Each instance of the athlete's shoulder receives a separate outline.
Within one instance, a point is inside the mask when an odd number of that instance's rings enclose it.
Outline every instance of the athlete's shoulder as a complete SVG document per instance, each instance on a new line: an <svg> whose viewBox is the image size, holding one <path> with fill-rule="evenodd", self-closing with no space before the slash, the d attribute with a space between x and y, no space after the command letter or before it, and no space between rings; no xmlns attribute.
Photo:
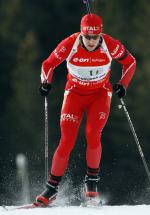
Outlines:
<svg viewBox="0 0 150 215"><path fill-rule="evenodd" d="M104 34L103 32L102 36L105 41L107 45L113 45L114 43L117 44L115 43L120 43L120 41L118 39L114 38L111 36L107 34Z"/></svg>
<svg viewBox="0 0 150 215"><path fill-rule="evenodd" d="M71 35L61 41L57 46L53 52L54 56L61 61L65 59L66 59L70 52L76 40L76 39L80 33L75 33Z"/></svg>
<svg viewBox="0 0 150 215"><path fill-rule="evenodd" d="M62 43L71 44L73 44L76 40L77 38L80 34L80 32L76 32L78 33L75 33L62 40Z"/></svg>
<svg viewBox="0 0 150 215"><path fill-rule="evenodd" d="M69 36L71 39L76 39L80 34L80 32L77 32Z"/></svg>
<svg viewBox="0 0 150 215"><path fill-rule="evenodd" d="M107 34L102 34L102 36L105 42L110 53L112 57L112 58L117 59L121 57L125 51L125 47L124 46L119 40L114 38L111 36Z"/></svg>

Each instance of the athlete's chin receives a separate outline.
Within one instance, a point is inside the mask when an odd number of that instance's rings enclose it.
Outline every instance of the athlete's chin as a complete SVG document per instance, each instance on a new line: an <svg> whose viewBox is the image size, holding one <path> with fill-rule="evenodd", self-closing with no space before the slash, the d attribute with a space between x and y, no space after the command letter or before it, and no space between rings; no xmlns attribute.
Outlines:
<svg viewBox="0 0 150 215"><path fill-rule="evenodd" d="M95 48L95 46L89 46L87 47L88 51L93 51Z"/></svg>

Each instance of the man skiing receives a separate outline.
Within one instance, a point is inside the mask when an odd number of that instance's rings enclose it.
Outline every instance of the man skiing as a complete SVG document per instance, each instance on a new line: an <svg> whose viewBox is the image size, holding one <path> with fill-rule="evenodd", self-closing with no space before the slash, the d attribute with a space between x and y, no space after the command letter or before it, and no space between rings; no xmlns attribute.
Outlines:
<svg viewBox="0 0 150 215"><path fill-rule="evenodd" d="M109 81L111 70L111 62L113 59L122 65L122 78L113 87L114 92L121 98L125 96L127 88L133 76L136 66L136 62L133 56L126 50L125 46L115 39L106 34L102 33L102 20L100 16L91 13L82 17L81 22L81 32L75 33L62 41L51 54L42 64L40 92L42 96L47 96L51 88L51 83L54 69L66 59L67 65L68 73L60 119L61 133L61 138L52 160L52 164L46 188L36 199L35 203L37 206L42 205L48 206L56 197L60 181L67 167L70 153L74 146L83 114L84 112L86 115L86 121L85 134L87 143L86 156L86 161L87 167L85 178L85 198L95 199L100 197L97 187L99 180L99 175L101 155L101 137L102 131L108 119L112 94L112 87Z"/></svg>

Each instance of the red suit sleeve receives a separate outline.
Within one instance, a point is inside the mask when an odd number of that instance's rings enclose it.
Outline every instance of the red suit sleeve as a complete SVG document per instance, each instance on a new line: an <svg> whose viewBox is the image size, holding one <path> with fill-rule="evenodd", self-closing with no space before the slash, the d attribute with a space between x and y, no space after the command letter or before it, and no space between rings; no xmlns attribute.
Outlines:
<svg viewBox="0 0 150 215"><path fill-rule="evenodd" d="M122 75L120 81L119 79L119 83L125 87L127 89L128 86L132 78L135 71L136 65L136 61L134 57L132 56L130 52L126 50L125 46L118 41L107 35L104 35L104 38L106 42L108 49L112 58L113 59L120 63L122 66Z"/></svg>
<svg viewBox="0 0 150 215"><path fill-rule="evenodd" d="M48 81L46 82L51 83L53 74L53 70L68 57L69 54L78 35L80 33L76 33L72 35L65 39L60 43L58 45L56 48L50 55L47 59L43 61L42 65L41 76L41 81L43 82Z"/></svg>

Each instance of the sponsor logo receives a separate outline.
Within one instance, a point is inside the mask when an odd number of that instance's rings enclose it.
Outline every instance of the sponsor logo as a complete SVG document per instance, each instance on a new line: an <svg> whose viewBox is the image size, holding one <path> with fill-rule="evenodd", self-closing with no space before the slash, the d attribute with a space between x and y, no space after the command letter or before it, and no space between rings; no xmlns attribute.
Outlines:
<svg viewBox="0 0 150 215"><path fill-rule="evenodd" d="M76 116L73 114L68 113L65 113L61 114L61 120L64 121L68 121L76 123L80 122L79 121L78 116Z"/></svg>
<svg viewBox="0 0 150 215"><path fill-rule="evenodd" d="M117 45L115 49L111 52L111 55L114 56L117 52L119 49L119 45Z"/></svg>
<svg viewBox="0 0 150 215"><path fill-rule="evenodd" d="M79 81L78 83L83 86L89 86L91 84L88 82Z"/></svg>
<svg viewBox="0 0 150 215"><path fill-rule="evenodd" d="M61 58L56 50L55 48L54 53L55 57L60 60L62 60L62 56Z"/></svg>
<svg viewBox="0 0 150 215"><path fill-rule="evenodd" d="M99 120L107 118L106 117L106 113L104 112L100 112L99 115Z"/></svg>
<svg viewBox="0 0 150 215"><path fill-rule="evenodd" d="M92 62L104 62L105 60L106 59L101 59L97 58L99 59L95 58L97 59L92 59Z"/></svg>
<svg viewBox="0 0 150 215"><path fill-rule="evenodd" d="M115 56L114 58L117 59L117 58L120 58L124 52L124 47L123 46L121 47L121 51L119 51L119 53L117 54L118 51L119 50L119 45L117 45L117 47L114 49L114 51L111 53L112 54L112 56ZM116 54L117 54L117 55ZM115 55L116 55L116 56Z"/></svg>
<svg viewBox="0 0 150 215"><path fill-rule="evenodd" d="M95 62L93 63L97 62L102 63L100 62L105 62L105 59L95 58L73 58L73 62L80 62L80 63L84 62L82 63L87 62Z"/></svg>
<svg viewBox="0 0 150 215"><path fill-rule="evenodd" d="M89 62L91 60L88 58L74 58L73 61L76 62Z"/></svg>
<svg viewBox="0 0 150 215"><path fill-rule="evenodd" d="M75 78L73 78L72 81L81 85L82 86L95 86L102 83L104 80L104 79L93 82L86 82L79 80ZM85 79L85 81L86 81L86 80Z"/></svg>
<svg viewBox="0 0 150 215"><path fill-rule="evenodd" d="M84 82L79 80L75 78L73 78L72 81L79 84L83 86L89 86L91 84L88 82Z"/></svg>
<svg viewBox="0 0 150 215"><path fill-rule="evenodd" d="M72 81L76 83L79 81L75 78L73 78Z"/></svg>
<svg viewBox="0 0 150 215"><path fill-rule="evenodd" d="M124 51L124 50L123 48L117 56L115 56L115 59L117 59L121 57Z"/></svg>
<svg viewBox="0 0 150 215"><path fill-rule="evenodd" d="M62 46L60 50L60 52L64 53L67 49L65 48L67 47Z"/></svg>
<svg viewBox="0 0 150 215"><path fill-rule="evenodd" d="M84 26L82 29L85 31L96 31L100 30L100 27L98 26Z"/></svg>

